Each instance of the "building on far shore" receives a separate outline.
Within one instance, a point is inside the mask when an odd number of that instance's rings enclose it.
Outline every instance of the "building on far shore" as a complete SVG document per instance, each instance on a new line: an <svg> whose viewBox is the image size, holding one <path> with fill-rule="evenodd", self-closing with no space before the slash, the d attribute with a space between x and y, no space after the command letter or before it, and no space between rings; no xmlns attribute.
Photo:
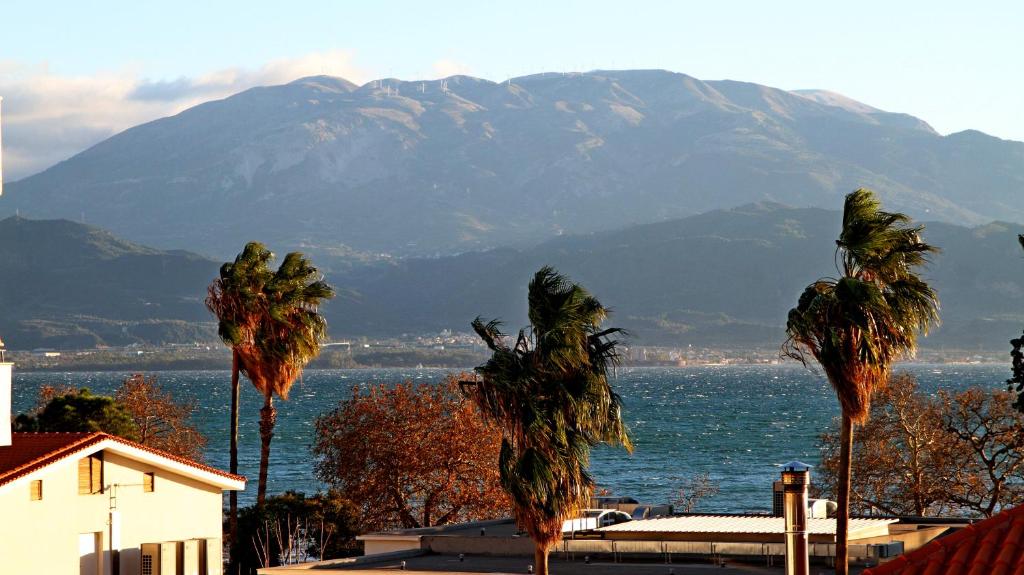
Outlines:
<svg viewBox="0 0 1024 575"><path fill-rule="evenodd" d="M51 573L93 575L220 575L222 571L222 492L245 489L245 478L104 433L10 433L11 363L0 363L0 542L0 573Z"/></svg>

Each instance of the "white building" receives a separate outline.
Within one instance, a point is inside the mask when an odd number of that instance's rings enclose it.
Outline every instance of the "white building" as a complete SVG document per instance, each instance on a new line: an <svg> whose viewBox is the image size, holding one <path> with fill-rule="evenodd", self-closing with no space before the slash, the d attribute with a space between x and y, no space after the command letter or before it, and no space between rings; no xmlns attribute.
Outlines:
<svg viewBox="0 0 1024 575"><path fill-rule="evenodd" d="M245 489L245 478L104 433L10 433L10 399L11 363L0 363L0 574L49 573L97 575L220 575L222 570L222 491Z"/></svg>

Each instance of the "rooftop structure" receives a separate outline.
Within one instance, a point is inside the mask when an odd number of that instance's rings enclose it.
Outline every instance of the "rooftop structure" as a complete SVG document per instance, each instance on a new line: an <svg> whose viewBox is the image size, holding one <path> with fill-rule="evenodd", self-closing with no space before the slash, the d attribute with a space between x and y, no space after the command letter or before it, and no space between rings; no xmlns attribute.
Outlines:
<svg viewBox="0 0 1024 575"><path fill-rule="evenodd" d="M864 575L1005 575L1024 573L1024 505L1000 513L988 519L976 523L948 536L932 541L914 551L904 554L881 566L865 571Z"/></svg>
<svg viewBox="0 0 1024 575"><path fill-rule="evenodd" d="M678 516L626 522L602 528L596 530L608 539L636 538L651 535L667 538L705 539L730 535L741 535L762 540L781 540L786 531L783 517L748 515L684 515ZM855 518L850 520L850 540L889 535L888 526L899 521L894 518ZM807 531L812 541L835 542L836 520L832 518L822 519L807 519Z"/></svg>
<svg viewBox="0 0 1024 575"><path fill-rule="evenodd" d="M350 575L377 575L399 571L412 575L460 574L465 575L499 575L526 574L532 559L523 557L502 557L471 555L431 554L407 554L386 557L358 558L323 562L313 565L297 565L258 569L258 575L284 575L303 572L313 569L313 573L334 573ZM574 561L553 557L550 562L550 572L559 575L758 575L764 574L781 575L781 568L741 563L714 564L709 561L689 565L677 564L599 561L586 562L580 557Z"/></svg>

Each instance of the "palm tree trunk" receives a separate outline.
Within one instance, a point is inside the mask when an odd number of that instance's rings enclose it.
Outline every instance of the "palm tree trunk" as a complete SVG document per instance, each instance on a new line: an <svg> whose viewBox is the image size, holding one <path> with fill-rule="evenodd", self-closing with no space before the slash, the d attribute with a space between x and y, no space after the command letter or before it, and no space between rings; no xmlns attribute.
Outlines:
<svg viewBox="0 0 1024 575"><path fill-rule="evenodd" d="M535 543L535 575L548 575L548 544Z"/></svg>
<svg viewBox="0 0 1024 575"><path fill-rule="evenodd" d="M237 351L232 350L231 402L230 427L230 471L233 475L238 473L238 444L240 388L239 383L239 359ZM235 566L237 562L236 550L238 522L237 518L238 500L237 491L233 490L229 492L229 517L230 565Z"/></svg>
<svg viewBox="0 0 1024 575"><path fill-rule="evenodd" d="M847 575L849 563L848 548L849 499L851 484L851 465L853 434L853 420L844 412L841 421L840 452L840 461L837 494L838 502L836 536L836 560L835 571L836 575Z"/></svg>
<svg viewBox="0 0 1024 575"><path fill-rule="evenodd" d="M257 498L257 507L261 507L265 501L266 493L270 451L270 446L273 435L273 430L276 423L277 410L273 405L273 397L272 393L266 393L264 406L260 411L260 417L261 455L260 464Z"/></svg>

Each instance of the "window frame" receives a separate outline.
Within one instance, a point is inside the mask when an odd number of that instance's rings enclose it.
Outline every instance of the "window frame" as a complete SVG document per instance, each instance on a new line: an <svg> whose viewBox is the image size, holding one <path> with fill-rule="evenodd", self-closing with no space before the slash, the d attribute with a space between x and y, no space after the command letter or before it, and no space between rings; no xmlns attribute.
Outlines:
<svg viewBox="0 0 1024 575"><path fill-rule="evenodd" d="M95 453L85 456L78 461L78 495L102 494L104 491L103 479L104 467L103 451L100 451Z"/></svg>

